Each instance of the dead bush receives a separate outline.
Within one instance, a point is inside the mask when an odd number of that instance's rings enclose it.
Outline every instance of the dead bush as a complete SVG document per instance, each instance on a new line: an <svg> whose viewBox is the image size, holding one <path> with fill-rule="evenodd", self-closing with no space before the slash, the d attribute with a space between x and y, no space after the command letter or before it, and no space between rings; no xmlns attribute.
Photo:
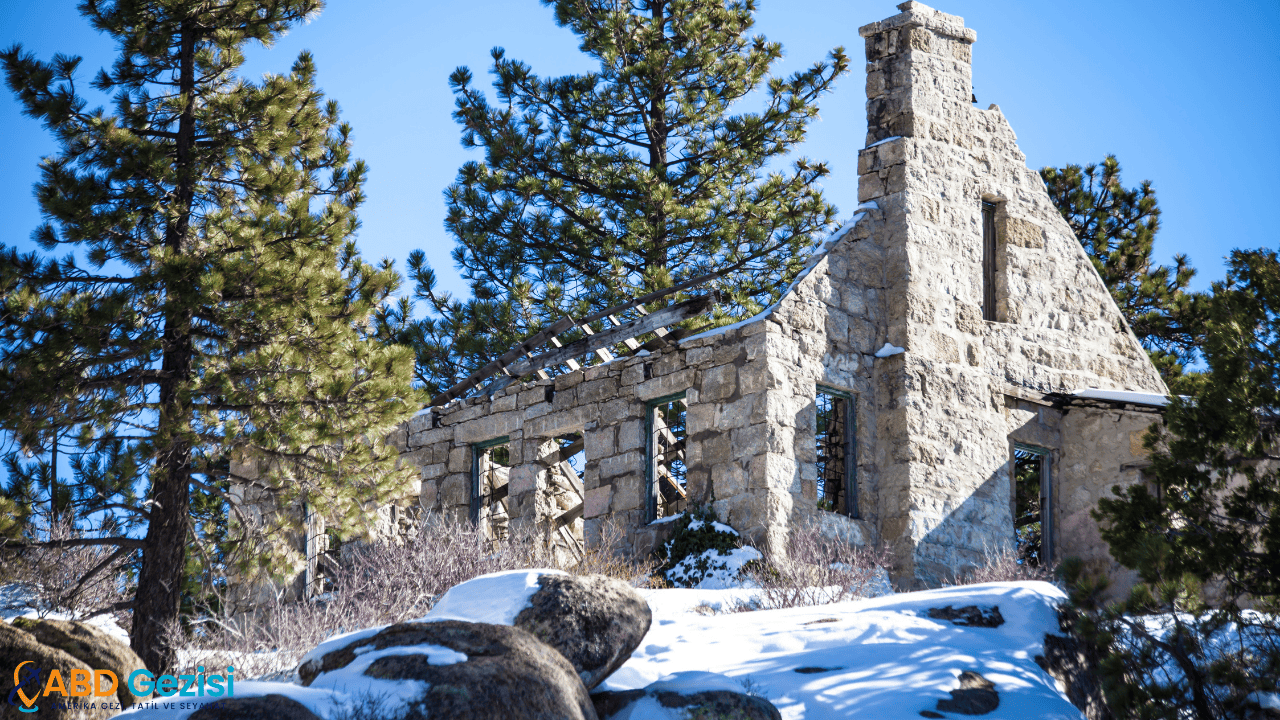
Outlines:
<svg viewBox="0 0 1280 720"><path fill-rule="evenodd" d="M984 560L981 565L969 567L961 570L954 581L945 583L949 586L955 586L994 582L1040 581L1060 584L1057 562L1046 565L1034 565L1020 557L1016 549L1012 547L1001 547L993 549L988 547L984 552Z"/></svg>
<svg viewBox="0 0 1280 720"><path fill-rule="evenodd" d="M420 524L415 535L402 544L368 543L346 545L331 591L307 602L292 602L282 587L271 594L271 598L248 613L210 612L173 635L184 649L179 660L185 667L235 665L238 675L248 678L289 675L302 656L325 639L336 634L409 620L426 614L447 589L481 575L506 570L551 567L544 540L538 532L513 530L507 540L495 548L485 535L469 524L445 522L430 516ZM653 564L628 561L622 549L622 532L615 527L607 526L598 545L586 551L581 562L564 570L578 574L600 573L638 584L646 583Z"/></svg>
<svg viewBox="0 0 1280 720"><path fill-rule="evenodd" d="M0 547L0 582L7 586L2 598L0 610L32 611L41 617L57 613L80 619L108 613L126 629L130 624L129 613L112 610L113 606L127 599L125 569L136 553L105 546L81 545L33 547ZM37 543L56 543L117 534L113 527L100 528L98 532L86 532L68 521L59 520L39 530L31 540Z"/></svg>
<svg viewBox="0 0 1280 720"><path fill-rule="evenodd" d="M750 563L743 569L747 579L759 587L760 592L753 601L738 604L736 611L814 606L875 596L891 590L888 583L888 571L893 561L887 547L878 549L856 547L842 539L824 536L816 524L810 523L793 528L788 540L786 557L778 557L767 552L762 560Z"/></svg>

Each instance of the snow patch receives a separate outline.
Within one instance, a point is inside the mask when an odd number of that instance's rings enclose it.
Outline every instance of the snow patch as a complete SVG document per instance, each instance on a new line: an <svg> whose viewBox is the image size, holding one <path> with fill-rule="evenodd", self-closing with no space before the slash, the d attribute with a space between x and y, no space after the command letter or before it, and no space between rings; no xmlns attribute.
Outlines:
<svg viewBox="0 0 1280 720"><path fill-rule="evenodd" d="M682 512L675 514L659 518L649 523L650 526L673 522L685 516L687 513Z"/></svg>
<svg viewBox="0 0 1280 720"><path fill-rule="evenodd" d="M896 140L901 139L902 136L892 136L868 145L866 149L872 148L877 146L883 144Z"/></svg>
<svg viewBox="0 0 1280 720"><path fill-rule="evenodd" d="M875 357L880 358L886 358L895 355L904 353L905 349L901 347L898 347L886 342L883 347L874 354Z"/></svg>
<svg viewBox="0 0 1280 720"><path fill-rule="evenodd" d="M1109 390L1094 388L1088 388L1071 393L1072 398L1093 399L1138 404L1159 407L1167 407L1170 397L1157 393Z"/></svg>
<svg viewBox="0 0 1280 720"><path fill-rule="evenodd" d="M740 577L743 566L752 561L761 559L762 555L757 549L748 546L731 550L724 554L714 549L709 549L699 554L687 556L666 573L669 580L678 585L698 589L724 589L742 587L743 583Z"/></svg>
<svg viewBox="0 0 1280 720"><path fill-rule="evenodd" d="M460 584L447 591L426 615L413 622L429 622L443 620L454 620L512 626L520 612L529 606L532 595L540 588L540 577L547 575L568 575L564 571L549 569L503 571L484 575Z"/></svg>

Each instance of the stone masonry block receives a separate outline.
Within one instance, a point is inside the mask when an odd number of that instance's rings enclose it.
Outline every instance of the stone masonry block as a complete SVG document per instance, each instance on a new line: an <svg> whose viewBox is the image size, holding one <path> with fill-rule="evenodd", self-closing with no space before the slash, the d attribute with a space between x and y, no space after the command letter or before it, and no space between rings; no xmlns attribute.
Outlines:
<svg viewBox="0 0 1280 720"><path fill-rule="evenodd" d="M508 488L510 496L514 496L534 490L537 486L537 477L540 469L536 465L525 463L511 468L508 479Z"/></svg>
<svg viewBox="0 0 1280 720"><path fill-rule="evenodd" d="M639 470L643 468L643 454L636 451L629 451L615 456L601 458L597 465L600 478L605 479L617 476L625 473Z"/></svg>
<svg viewBox="0 0 1280 720"><path fill-rule="evenodd" d="M463 472L470 472L471 466L470 448L466 447L455 447L450 452L448 460L448 471L452 473Z"/></svg>
<svg viewBox="0 0 1280 720"><path fill-rule="evenodd" d="M588 519L601 517L609 513L610 509L612 494L612 486L607 485L585 491L586 495L584 505L584 517Z"/></svg>
<svg viewBox="0 0 1280 720"><path fill-rule="evenodd" d="M725 400L732 396L737 389L737 368L732 365L723 365L708 369L703 372L700 394L700 401L707 402Z"/></svg>
<svg viewBox="0 0 1280 720"><path fill-rule="evenodd" d="M1003 239L1006 244L1018 247L1036 249L1041 249L1045 247L1043 229L1038 225L1032 222L1018 218L1008 217L1003 224Z"/></svg>
<svg viewBox="0 0 1280 720"><path fill-rule="evenodd" d="M648 400L685 391L693 386L697 371L693 368L684 368L671 374L655 377L636 386L635 396L641 400Z"/></svg>

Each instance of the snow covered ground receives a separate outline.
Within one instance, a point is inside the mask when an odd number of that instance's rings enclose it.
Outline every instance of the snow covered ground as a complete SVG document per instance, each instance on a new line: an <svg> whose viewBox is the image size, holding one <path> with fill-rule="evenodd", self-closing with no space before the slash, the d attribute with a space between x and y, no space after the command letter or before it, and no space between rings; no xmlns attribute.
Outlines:
<svg viewBox="0 0 1280 720"><path fill-rule="evenodd" d="M755 591L746 589L688 589L642 590L653 612L653 626L633 657L599 689L619 690L645 687L657 681L679 688L749 690L770 700L787 719L863 718L916 720L957 687L961 671L976 671L995 683L1001 704L983 719L1028 719L1079 720L1083 717L1032 659L1041 652L1043 635L1058 629L1054 608L1065 596L1048 583L1028 582L963 586L806 608L715 614L749 599ZM509 599L528 601L530 582L518 572L486 583L485 592L462 592L448 603L448 617L489 616L501 621L512 615ZM236 681L236 696L285 693L326 719L339 712L342 702L360 700L359 688L345 687L337 694L294 684ZM928 608L998 605L1005 622L998 628L964 627L927 617ZM655 703L641 704L628 720L670 720L669 711ZM123 714L170 720L184 719L192 710L152 710Z"/></svg>
<svg viewBox="0 0 1280 720"><path fill-rule="evenodd" d="M767 697L787 719L864 718L915 720L959 686L957 678L963 670L977 671L996 684L1000 707L982 718L1081 719L1083 714L1068 702L1055 683L1032 659L1042 652L1043 634L1057 631L1055 605L1065 599L1060 590L1045 582L975 584L822 606L717 615L698 614L697 606L730 606L750 590L669 590L643 591L654 613L653 627L631 659L607 680L603 689L637 689L659 680L678 680L688 673L711 672L723 675ZM964 627L927 617L928 608L997 605L1006 622L998 628ZM662 715L630 718L634 720L666 720Z"/></svg>

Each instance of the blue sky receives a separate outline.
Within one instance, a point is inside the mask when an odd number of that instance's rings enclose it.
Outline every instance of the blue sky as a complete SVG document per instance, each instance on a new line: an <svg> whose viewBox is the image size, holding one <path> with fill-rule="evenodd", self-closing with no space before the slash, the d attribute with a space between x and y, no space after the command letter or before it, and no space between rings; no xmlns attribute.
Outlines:
<svg viewBox="0 0 1280 720"><path fill-rule="evenodd" d="M975 91L981 107L997 102L1013 125L1031 167L1096 162L1109 152L1119 156L1128 186L1152 179L1165 215L1155 251L1160 262L1185 252L1200 271L1197 288L1223 276L1222 258L1234 247L1280 246L1272 221L1277 206L1274 170L1280 166L1280 7L1274 0L1243 0L1228 9L1192 2L1069 2L938 0L938 9L962 16L979 35L973 53ZM412 248L425 249L446 290L465 292L448 255L454 240L443 230L443 192L462 163L479 155L461 148L447 77L456 66L467 65L484 84L492 46L501 46L545 76L590 70L571 33L554 25L552 11L534 0L436 2L331 0L325 12L269 49L251 50L246 74L286 70L302 48L315 53L322 90L342 104L344 118L353 125L355 153L371 166L359 243L367 258L391 257L401 267ZM852 71L822 103L822 119L813 126L802 154L830 163L827 195L847 217L856 205L856 159L865 137L862 43L856 28L898 12L890 1L759 0L757 31L783 44L787 56L777 72L792 73L843 44L854 61ZM115 57L113 45L76 14L74 0L0 0L0 46L19 42L45 60L57 52L84 55L84 80ZM0 90L0 128L6 145L0 163L0 243L30 248L29 233L41 220L31 192L39 158L55 150L47 132L20 112L10 93Z"/></svg>

